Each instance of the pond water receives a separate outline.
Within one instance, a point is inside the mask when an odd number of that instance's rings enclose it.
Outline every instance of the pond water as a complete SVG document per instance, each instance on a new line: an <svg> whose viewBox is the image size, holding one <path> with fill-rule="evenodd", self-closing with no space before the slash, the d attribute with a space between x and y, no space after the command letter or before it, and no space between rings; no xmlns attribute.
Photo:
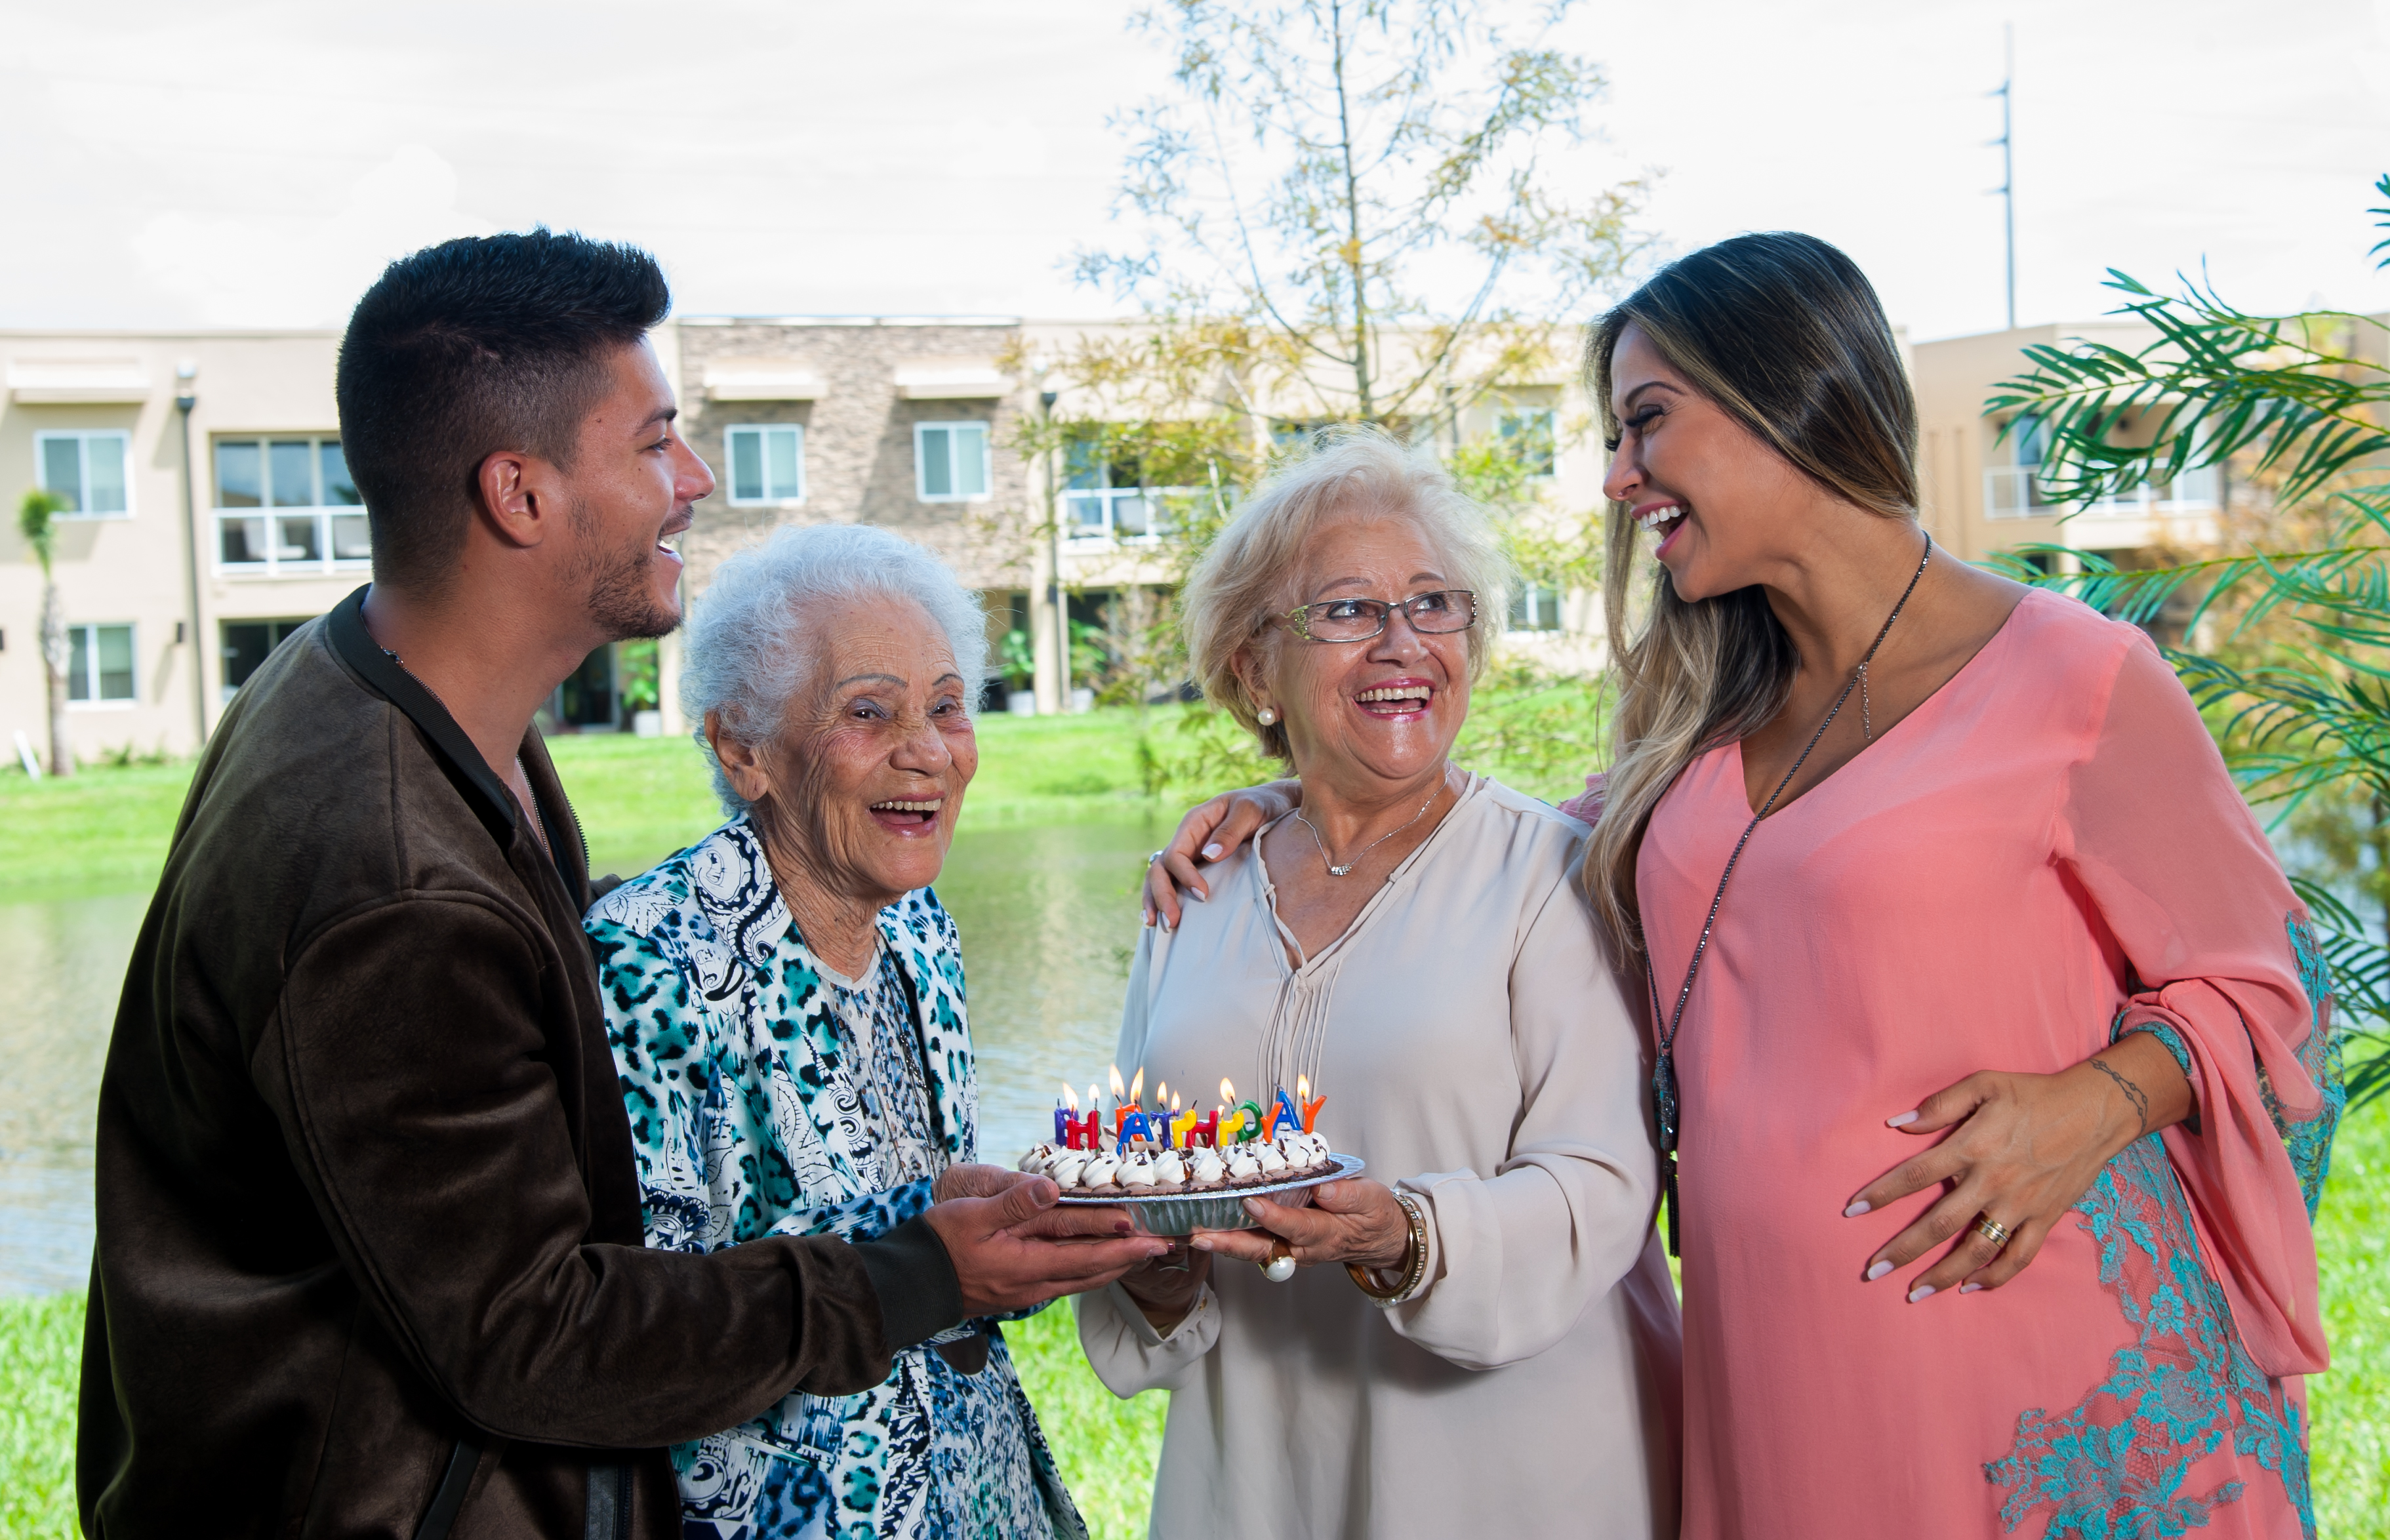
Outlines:
<svg viewBox="0 0 2390 1540"><path fill-rule="evenodd" d="M1114 1051L1129 957L1138 931L1137 887L1158 832L1139 820L1036 828L999 827L958 832L938 891L960 926L981 1076L983 1155L1003 1161L1044 1135L1060 1083L1100 1078ZM97 1085L124 969L149 897L146 892L0 905L0 933L11 937L15 972L0 1003L0 1294L42 1293L86 1286L92 1238L93 1126ZM605 862L608 869L637 870L642 860Z"/></svg>

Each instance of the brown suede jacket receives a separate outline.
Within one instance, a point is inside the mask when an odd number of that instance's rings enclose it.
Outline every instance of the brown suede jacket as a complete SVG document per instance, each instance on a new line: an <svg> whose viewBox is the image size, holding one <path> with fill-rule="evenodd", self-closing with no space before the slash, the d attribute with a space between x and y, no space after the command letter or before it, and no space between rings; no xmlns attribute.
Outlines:
<svg viewBox="0 0 2390 1540"><path fill-rule="evenodd" d="M960 1290L942 1244L919 1219L870 1244L778 1237L702 1256L644 1250L630 1135L580 917L591 895L580 831L535 731L520 750L555 860L445 709L374 643L361 622L363 590L291 636L244 687L199 767L129 969L103 1077L97 1130L97 1236L81 1394L77 1490L86 1534L119 1540L157 1535L667 1537L680 1534L675 1479L661 1446L738 1424L799 1388L823 1395L858 1392L888 1376L893 1354L961 1319Z"/></svg>

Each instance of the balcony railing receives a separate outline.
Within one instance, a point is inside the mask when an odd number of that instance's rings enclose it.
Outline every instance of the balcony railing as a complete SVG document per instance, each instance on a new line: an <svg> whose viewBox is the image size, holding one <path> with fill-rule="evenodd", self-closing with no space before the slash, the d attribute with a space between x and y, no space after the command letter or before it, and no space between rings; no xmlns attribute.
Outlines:
<svg viewBox="0 0 2390 1540"><path fill-rule="evenodd" d="M1196 495L1193 488L1128 488L1064 492L1061 517L1065 535L1073 544L1151 545L1171 529L1170 508L1175 501Z"/></svg>
<svg viewBox="0 0 2390 1540"><path fill-rule="evenodd" d="M279 577L312 576L369 570L371 553L368 520L362 507L215 509L217 571L228 575Z"/></svg>
<svg viewBox="0 0 2390 1540"><path fill-rule="evenodd" d="M2111 517L2211 511L2217 507L2217 474L2214 466L2189 471L2178 482L2142 485L2120 494L2075 506L2058 501L2042 479L2040 467L1991 467L1984 470L1984 508L1987 520L2016 520L2059 517L2072 513Z"/></svg>

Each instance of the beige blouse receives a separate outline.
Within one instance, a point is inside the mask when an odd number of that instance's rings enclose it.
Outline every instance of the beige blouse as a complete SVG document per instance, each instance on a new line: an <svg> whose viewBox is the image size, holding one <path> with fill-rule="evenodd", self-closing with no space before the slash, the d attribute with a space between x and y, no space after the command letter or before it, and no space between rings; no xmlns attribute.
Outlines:
<svg viewBox="0 0 2390 1540"><path fill-rule="evenodd" d="M1652 1228L1657 1169L1645 1113L1645 1051L1575 881L1586 826L1493 781L1473 776L1454 810L1373 897L1343 936L1295 969L1257 844L1224 861L1175 934L1147 928L1132 972L1118 1063L1212 1102L1223 1075L1249 1096L1305 1072L1326 1100L1317 1131L1424 1203L1432 1243L1425 1288L1392 1310L1373 1305L1338 1267L1310 1268L1274 1285L1249 1264L1224 1260L1189 1316L1163 1339L1117 1287L1078 1300L1079 1337L1097 1373L1120 1396L1162 1387L1173 1392L1151 1518L1151 1535L1451 1536L1474 1533L1673 1538L1677 1521L1679 1326L1674 1292Z"/></svg>

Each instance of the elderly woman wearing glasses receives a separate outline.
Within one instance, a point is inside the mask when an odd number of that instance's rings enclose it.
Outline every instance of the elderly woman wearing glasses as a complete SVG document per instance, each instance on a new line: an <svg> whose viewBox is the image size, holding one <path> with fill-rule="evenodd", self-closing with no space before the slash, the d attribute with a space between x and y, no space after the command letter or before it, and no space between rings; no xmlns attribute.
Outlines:
<svg viewBox="0 0 2390 1540"><path fill-rule="evenodd" d="M1446 1537L1465 1533L1675 1535L1677 1318L1669 1277L1652 1237L1656 1161L1642 1109L1641 1044L1576 882L1586 826L1448 761L1501 609L1503 564L1485 520L1434 463L1367 429L1343 430L1256 492L1203 558L1184 593L1189 647L1204 687L1301 778L1301 807L1207 871L1209 893L1174 930L1148 925L1132 972L1118 1062L1176 1085L1292 1086L1301 1074L1328 1098L1317 1128L1374 1174L1321 1187L1315 1210L1248 1200L1264 1230L1200 1234L1192 1267L1149 1266L1079 1302L1080 1339L1097 1372L1117 1394L1172 1390L1151 1533ZM1299 1267L1281 1284L1255 1265L1290 1253Z"/></svg>

